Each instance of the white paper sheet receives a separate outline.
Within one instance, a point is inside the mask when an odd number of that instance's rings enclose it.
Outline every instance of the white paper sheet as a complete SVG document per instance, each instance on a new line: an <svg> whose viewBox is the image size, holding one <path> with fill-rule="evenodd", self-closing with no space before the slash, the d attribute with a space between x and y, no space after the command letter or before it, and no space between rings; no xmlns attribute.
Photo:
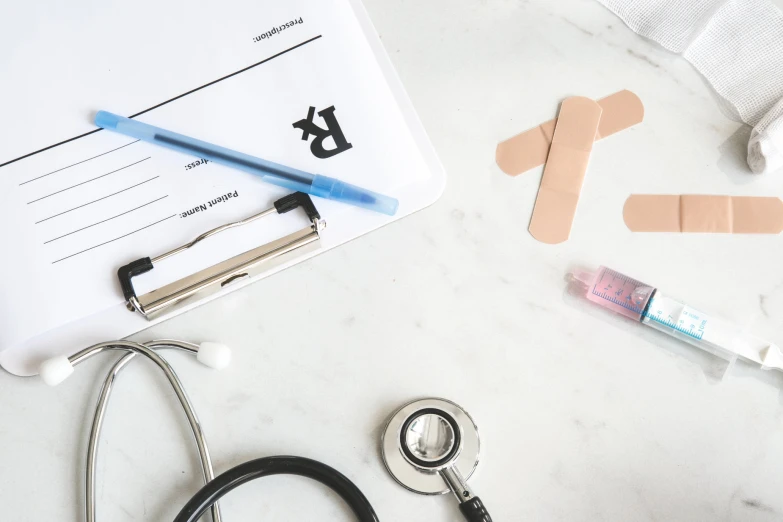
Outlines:
<svg viewBox="0 0 783 522"><path fill-rule="evenodd" d="M286 192L249 175L105 131L70 139L95 130L90 120L100 108L152 124L305 170L331 176L400 198L400 212L393 218L319 199L315 202L329 225L322 238L323 251L432 203L441 192L446 178L360 5L347 0L243 1L177 4L144 0L131 5L98 6L85 2L70 3L66 17L58 5L16 5L15 27L36 27L31 34L14 29L0 36L0 46L10 51L0 64L0 76L11 79L0 94L0 144L0 212L2 245L0 289L0 364L15 374L31 374L41 359L64 350L71 353L91 342L129 335L151 324L125 310L115 269L138 258L160 254L213 227L261 211ZM302 227L305 218L293 213L272 217L215 237L134 280L138 293L150 290ZM326 159L316 157L293 123L306 118L311 106L318 111L331 107L351 148ZM325 120L316 115L313 122L325 129ZM326 149L335 147L331 138L323 142Z"/></svg>

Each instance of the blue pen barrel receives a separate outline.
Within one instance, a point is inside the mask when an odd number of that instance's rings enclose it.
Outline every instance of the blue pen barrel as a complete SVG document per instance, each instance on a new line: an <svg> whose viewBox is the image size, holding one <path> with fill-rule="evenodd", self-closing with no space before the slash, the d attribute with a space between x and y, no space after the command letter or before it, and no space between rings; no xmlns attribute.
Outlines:
<svg viewBox="0 0 783 522"><path fill-rule="evenodd" d="M100 127L145 141L161 145L182 153L202 158L261 177L267 182L295 191L310 193L314 175L292 168L196 139L103 111L96 114L95 123Z"/></svg>
<svg viewBox="0 0 783 522"><path fill-rule="evenodd" d="M190 155L205 159L261 177L265 181L293 191L298 191L391 215L396 214L398 203L396 199L361 188L329 177L313 174L179 134L100 110L94 119L97 126L142 140L153 143Z"/></svg>

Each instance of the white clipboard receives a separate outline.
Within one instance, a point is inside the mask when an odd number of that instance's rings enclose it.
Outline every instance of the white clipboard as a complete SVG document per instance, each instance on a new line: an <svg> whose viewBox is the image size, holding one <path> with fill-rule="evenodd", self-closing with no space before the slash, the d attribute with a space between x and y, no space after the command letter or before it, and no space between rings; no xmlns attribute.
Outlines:
<svg viewBox="0 0 783 522"><path fill-rule="evenodd" d="M0 356L0 365L15 375L34 375L41 360L57 354L69 354L95 342L125 337L293 265L434 203L445 187L445 173L363 7L359 0L233 1L222 3L217 14L212 5L198 6L183 14L172 6L144 0L133 5L94 12L89 5L71 4L67 20L41 5L20 8L20 26L25 19L56 32L46 38L21 40L11 31L0 43L14 52L3 76L12 79L9 93L0 101L10 118L1 123L0 180L3 220L13 219L18 226L2 231L2 241L20 255L0 260L3 273L37 274L36 282L27 282L30 295L20 295L18 281L3 282L0 312L9 333ZM327 174L399 198L400 208L394 218L313 198L327 226L317 248L151 320L127 311L116 278L116 269L135 258L163 251L217 225L264 209L287 192L216 165L189 165L199 161L105 132L94 133L90 118L101 108L141 120L305 170ZM234 236L195 251L166 274L146 281L148 287L174 281L189 270L216 263L302 225L294 216L283 225L231 232ZM353 147L328 158L316 158L309 142L292 123L308 117L309 106L319 111L333 107L342 132ZM65 294L87 280L81 306L65 311L36 301L45 291ZM64 53L80 53L68 67L70 86L43 81L62 68L50 45L56 40ZM143 184L96 203L89 202L138 182ZM54 326L28 336L35 323ZM91 309L91 296L110 305ZM155 201L135 211L138 202ZM99 224L79 222L88 216ZM120 165L119 173L103 173ZM202 206L209 211L187 213Z"/></svg>

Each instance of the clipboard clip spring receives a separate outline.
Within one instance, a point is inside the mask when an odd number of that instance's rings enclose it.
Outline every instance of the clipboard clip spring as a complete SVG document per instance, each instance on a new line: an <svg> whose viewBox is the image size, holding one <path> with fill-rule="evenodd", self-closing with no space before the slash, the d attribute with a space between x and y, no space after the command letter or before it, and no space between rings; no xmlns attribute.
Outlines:
<svg viewBox="0 0 783 522"><path fill-rule="evenodd" d="M297 191L274 202L273 207L244 219L219 226L200 235L191 241L174 249L153 258L147 257L139 259L119 268L117 273L128 310L140 313L149 319L197 294L201 297L218 291L223 287L238 279L253 275L285 261L287 254L305 247L317 245L322 231L326 226L309 195ZM133 278L152 270L157 263L182 252L210 237L229 229L245 225L272 214L283 214L301 207L312 224L308 227L241 254L143 295L137 296L132 282Z"/></svg>

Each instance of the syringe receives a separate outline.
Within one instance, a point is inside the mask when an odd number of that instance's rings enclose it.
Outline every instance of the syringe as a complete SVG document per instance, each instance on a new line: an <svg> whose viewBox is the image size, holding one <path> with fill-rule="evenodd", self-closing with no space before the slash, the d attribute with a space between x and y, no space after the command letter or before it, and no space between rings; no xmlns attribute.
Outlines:
<svg viewBox="0 0 783 522"><path fill-rule="evenodd" d="M730 322L714 318L663 294L657 289L603 266L595 273L577 270L572 273L572 280L585 292L584 297L597 305L656 329L731 362L738 357L759 364L762 368L783 370L783 355L776 345L748 333Z"/></svg>

